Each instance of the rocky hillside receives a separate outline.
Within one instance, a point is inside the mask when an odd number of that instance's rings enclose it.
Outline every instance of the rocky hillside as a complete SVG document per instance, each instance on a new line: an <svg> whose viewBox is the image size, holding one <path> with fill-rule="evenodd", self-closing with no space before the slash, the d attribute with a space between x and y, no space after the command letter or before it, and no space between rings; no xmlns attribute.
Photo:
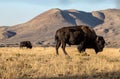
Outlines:
<svg viewBox="0 0 120 79"><path fill-rule="evenodd" d="M74 9L67 10L63 10L56 8L55 9L51 9L37 16L31 20L25 23L17 25L10 27L0 27L0 44L15 44L20 42L21 41L26 40L30 40L34 45L39 44L46 45L50 44L50 45L54 44L54 37L56 30L62 27L77 25L87 25L94 28L98 35L103 35L108 44L109 42L108 46L119 47L120 47L120 10L118 9L111 9L98 11L88 12L79 11Z"/></svg>

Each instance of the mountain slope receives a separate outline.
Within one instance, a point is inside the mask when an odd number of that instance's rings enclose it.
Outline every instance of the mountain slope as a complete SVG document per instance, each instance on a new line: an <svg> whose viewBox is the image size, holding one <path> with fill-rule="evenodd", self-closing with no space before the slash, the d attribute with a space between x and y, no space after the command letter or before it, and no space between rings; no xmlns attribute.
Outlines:
<svg viewBox="0 0 120 79"><path fill-rule="evenodd" d="M110 9L108 10L104 10L100 11L103 12L105 16L105 19L103 24L99 25L94 28L96 31L98 35L100 35L104 36L107 42L109 47L120 47L120 10L114 9Z"/></svg>
<svg viewBox="0 0 120 79"><path fill-rule="evenodd" d="M25 40L29 40L34 44L39 43L48 44L52 44L56 41L54 41L54 37L56 30L62 27L77 25L86 25L90 26L94 28L98 35L100 35L104 36L106 41L110 43L114 42L113 41L112 37L110 37L111 35L116 38L115 42L119 44L120 40L119 42L118 38L119 40L118 35L120 37L120 18L120 10L118 9L111 9L98 11L88 12L79 11L74 9L67 10L63 10L56 8L55 9L51 9L37 16L31 20L25 23L10 27L6 27L6 29L2 30L1 29L5 27L0 28L1 32L1 36L0 43L19 43L21 41ZM109 43L110 47L112 44L110 45ZM113 46L115 46L114 44Z"/></svg>

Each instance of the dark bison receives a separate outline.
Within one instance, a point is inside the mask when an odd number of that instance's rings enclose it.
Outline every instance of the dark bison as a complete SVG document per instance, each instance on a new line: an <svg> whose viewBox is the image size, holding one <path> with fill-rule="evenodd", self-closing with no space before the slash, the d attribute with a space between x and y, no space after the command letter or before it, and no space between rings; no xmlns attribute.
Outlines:
<svg viewBox="0 0 120 79"><path fill-rule="evenodd" d="M79 45L78 48L80 51L80 52L85 51L86 48L94 48L96 52L97 53L102 50L103 50L104 45L105 44L100 42L105 41L103 40L105 39L101 40L100 41L101 37L97 36L94 30L90 27L82 25L79 26L64 27L62 28L57 30L55 35L56 45L56 53L58 56L58 50L61 44L62 46L62 48L65 55L67 55L67 53L65 49L66 45L66 44L71 45ZM100 40L97 40L98 39Z"/></svg>
<svg viewBox="0 0 120 79"><path fill-rule="evenodd" d="M20 48L26 47L27 48L31 49L32 47L32 45L30 41L23 41L21 42L20 43Z"/></svg>

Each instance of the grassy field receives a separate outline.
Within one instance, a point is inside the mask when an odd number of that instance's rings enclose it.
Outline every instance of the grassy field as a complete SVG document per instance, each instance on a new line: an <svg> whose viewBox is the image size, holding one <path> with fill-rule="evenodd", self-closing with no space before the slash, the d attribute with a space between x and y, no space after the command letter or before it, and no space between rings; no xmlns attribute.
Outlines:
<svg viewBox="0 0 120 79"><path fill-rule="evenodd" d="M64 55L60 47L59 51L60 55L58 56L55 55L55 48L53 47L49 47L45 48L41 47L36 47L32 49L22 49L15 47L17 48L12 47L14 48L0 48L0 79L120 79L120 48L105 48L104 51L96 55L94 51L95 50L89 49L86 51L88 55L83 54L79 53L75 47L67 47L67 51L70 56L70 57Z"/></svg>

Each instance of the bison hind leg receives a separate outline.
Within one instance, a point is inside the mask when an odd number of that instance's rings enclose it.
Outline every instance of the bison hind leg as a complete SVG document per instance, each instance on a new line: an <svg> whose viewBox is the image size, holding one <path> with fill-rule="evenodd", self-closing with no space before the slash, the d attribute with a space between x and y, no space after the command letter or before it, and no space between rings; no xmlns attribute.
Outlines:
<svg viewBox="0 0 120 79"><path fill-rule="evenodd" d="M66 44L63 40L62 42L62 48L65 55L68 55L65 49L66 45Z"/></svg>
<svg viewBox="0 0 120 79"><path fill-rule="evenodd" d="M61 42L59 41L57 41L56 46L56 54L59 55L58 50L61 44Z"/></svg>

